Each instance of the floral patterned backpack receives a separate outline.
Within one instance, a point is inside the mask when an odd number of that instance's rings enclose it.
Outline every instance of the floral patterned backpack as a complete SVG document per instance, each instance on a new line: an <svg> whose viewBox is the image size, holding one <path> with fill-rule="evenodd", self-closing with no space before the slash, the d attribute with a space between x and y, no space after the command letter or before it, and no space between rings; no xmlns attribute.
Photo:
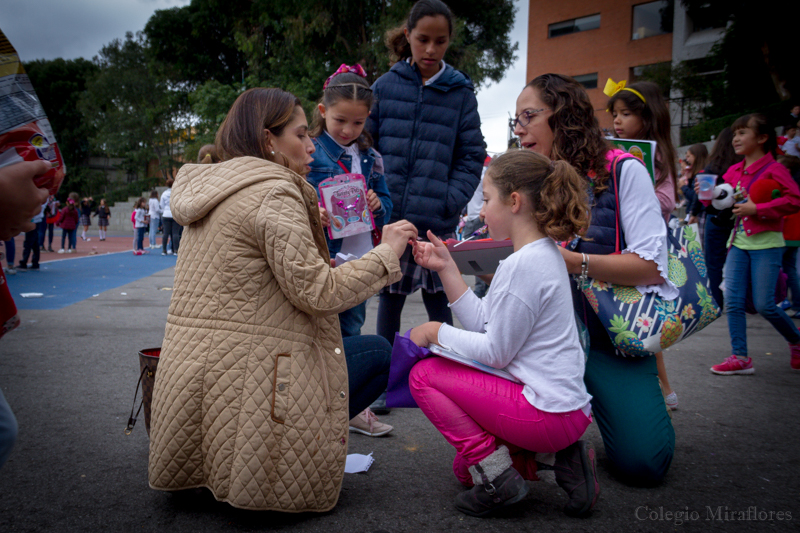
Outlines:
<svg viewBox="0 0 800 533"><path fill-rule="evenodd" d="M642 294L636 287L613 284L597 280L587 279L579 288L607 331L614 345L623 356L645 357L657 353L704 328L720 316L721 311L711 295L704 256L698 237L697 225L681 225L674 223L667 227L668 253L668 277L679 290L679 295L673 300L667 300L655 293ZM624 247L619 215L618 174L622 159L617 157L611 166L611 178L617 200L616 219L616 254Z"/></svg>

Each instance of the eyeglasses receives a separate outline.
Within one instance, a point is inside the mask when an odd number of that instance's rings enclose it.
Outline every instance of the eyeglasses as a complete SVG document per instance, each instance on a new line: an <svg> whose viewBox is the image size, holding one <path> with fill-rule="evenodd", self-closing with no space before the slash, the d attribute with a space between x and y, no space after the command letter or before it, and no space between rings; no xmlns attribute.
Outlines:
<svg viewBox="0 0 800 533"><path fill-rule="evenodd" d="M541 109L527 110L522 112L514 119L513 123L514 129L518 125L522 127L528 126L531 120L539 113L540 113L546 110L542 107Z"/></svg>

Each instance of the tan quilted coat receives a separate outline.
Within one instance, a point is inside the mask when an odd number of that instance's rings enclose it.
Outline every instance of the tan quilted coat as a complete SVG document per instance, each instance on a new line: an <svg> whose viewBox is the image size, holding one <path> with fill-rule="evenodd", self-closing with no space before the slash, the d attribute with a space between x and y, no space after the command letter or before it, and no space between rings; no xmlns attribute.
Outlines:
<svg viewBox="0 0 800 533"><path fill-rule="evenodd" d="M258 158L245 157L214 165L184 165L178 174L170 200L174 220L185 226L175 273L175 281L153 395L149 464L149 486L166 491L208 486L216 498L239 508L295 512L331 510L339 499L348 439L348 379L337 314L359 303L401 277L398 258L388 245L380 245L361 259L332 269L319 217L316 192L305 179L283 167Z"/></svg>

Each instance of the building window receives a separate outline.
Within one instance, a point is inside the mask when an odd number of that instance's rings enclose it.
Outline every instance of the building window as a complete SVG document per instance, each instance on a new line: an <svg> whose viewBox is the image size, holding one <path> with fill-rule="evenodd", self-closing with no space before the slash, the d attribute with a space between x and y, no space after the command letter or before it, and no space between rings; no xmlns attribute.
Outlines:
<svg viewBox="0 0 800 533"><path fill-rule="evenodd" d="M632 29L632 40L636 40L673 32L674 0L660 0L633 6Z"/></svg>
<svg viewBox="0 0 800 533"><path fill-rule="evenodd" d="M579 83L586 89L594 89L598 87L598 72L589 74L574 76L574 79Z"/></svg>
<svg viewBox="0 0 800 533"><path fill-rule="evenodd" d="M687 7L687 13L692 23L692 31L697 32L710 29L724 28L731 17L731 8L727 3L715 2L709 2L698 5L691 5Z"/></svg>
<svg viewBox="0 0 800 533"><path fill-rule="evenodd" d="M596 29L600 28L600 14L595 14L589 16L573 19L551 24L548 27L549 38Z"/></svg>

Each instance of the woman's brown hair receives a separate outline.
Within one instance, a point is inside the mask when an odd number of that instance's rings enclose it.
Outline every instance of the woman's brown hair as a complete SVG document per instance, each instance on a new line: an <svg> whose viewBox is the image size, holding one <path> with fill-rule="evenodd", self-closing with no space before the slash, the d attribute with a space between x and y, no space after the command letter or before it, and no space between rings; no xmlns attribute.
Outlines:
<svg viewBox="0 0 800 533"><path fill-rule="evenodd" d="M708 160L708 151L705 145L700 142L689 147L688 151L694 156L695 160L692 166L688 170L690 177L693 178L698 173L705 168Z"/></svg>
<svg viewBox="0 0 800 533"><path fill-rule="evenodd" d="M354 102L359 102L366 106L368 113L372 108L374 97L373 92L365 78L351 72L344 72L334 76L328 85L323 91L323 96L319 103L323 105L328 110L342 100L350 100ZM314 111L312 124L309 130L309 136L315 139L327 131L326 123L317 106ZM364 129L356 141L360 150L364 151L372 146L372 139L368 131Z"/></svg>
<svg viewBox="0 0 800 533"><path fill-rule="evenodd" d="M675 162L677 158L671 135L671 121L668 105L658 85L652 82L643 81L634 83L628 86L630 90L620 90L608 100L607 111L613 111L614 103L618 100L622 100L626 107L639 117L642 122L642 130L638 137L644 140L656 141L659 156L656 160L655 166L659 175L655 185L658 186L673 175L673 195L677 200L677 180L675 180ZM641 94L644 100L632 91L636 91Z"/></svg>
<svg viewBox="0 0 800 533"><path fill-rule="evenodd" d="M554 136L550 159L568 162L581 176L593 176L595 194L605 190L608 177L606 153L610 148L602 133L591 102L583 87L571 77L551 73L538 76L526 86L536 90L540 100L553 110L548 122Z"/></svg>
<svg viewBox="0 0 800 533"><path fill-rule="evenodd" d="M410 32L414 29L421 18L428 16L443 16L447 20L451 39L453 35L453 17L452 13L447 5L439 0L419 0L412 7L405 23L398 27L388 30L385 38L385 42L389 50L390 59L392 63L403 60L412 56L410 45L404 34L405 28Z"/></svg>
<svg viewBox="0 0 800 533"><path fill-rule="evenodd" d="M304 174L303 165L278 152L267 151L268 141L267 131L279 138L296 113L303 113L300 100L292 94L277 88L254 88L246 91L237 98L217 132L216 143L217 153L222 162L238 157L251 156L277 163L300 174Z"/></svg>
<svg viewBox="0 0 800 533"><path fill-rule="evenodd" d="M514 192L524 195L529 199L533 207L533 216L539 230L555 240L566 240L585 233L590 223L590 211L585 181L570 164L562 160L551 162L547 157L529 150L511 149L491 161L487 171L492 183L498 190L502 199L506 199Z"/></svg>

